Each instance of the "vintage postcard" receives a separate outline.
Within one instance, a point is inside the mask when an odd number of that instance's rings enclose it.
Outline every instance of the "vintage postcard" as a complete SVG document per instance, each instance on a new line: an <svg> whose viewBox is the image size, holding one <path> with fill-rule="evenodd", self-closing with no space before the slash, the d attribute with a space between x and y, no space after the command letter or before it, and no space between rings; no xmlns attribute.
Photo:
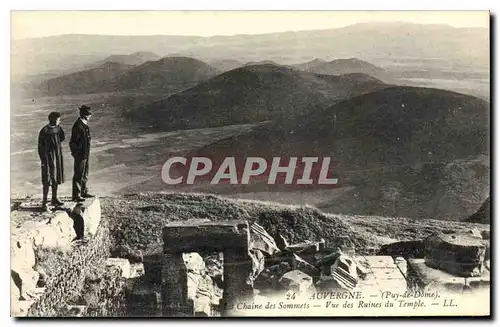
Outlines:
<svg viewBox="0 0 500 327"><path fill-rule="evenodd" d="M490 12L484 11L12 11L11 16L11 100L10 115L11 155L11 317L198 317L313 316L317 317L400 316L490 316Z"/></svg>

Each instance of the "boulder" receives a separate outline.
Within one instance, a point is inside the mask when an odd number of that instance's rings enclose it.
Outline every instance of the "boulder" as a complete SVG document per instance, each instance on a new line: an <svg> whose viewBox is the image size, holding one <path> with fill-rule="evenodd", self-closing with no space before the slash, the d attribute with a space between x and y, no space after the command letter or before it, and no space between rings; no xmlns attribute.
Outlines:
<svg viewBox="0 0 500 327"><path fill-rule="evenodd" d="M259 250L271 256L280 251L280 250L276 244L274 239L265 231L263 227L256 223L253 223L250 227L250 240L249 249L254 249Z"/></svg>
<svg viewBox="0 0 500 327"><path fill-rule="evenodd" d="M447 234L439 233L428 237L425 241L426 252L425 263L430 267L443 270L457 276L466 277L472 277L481 275L486 252L486 245L484 241L476 237L463 233Z"/></svg>
<svg viewBox="0 0 500 327"><path fill-rule="evenodd" d="M299 270L293 270L286 273L281 277L279 281L280 285L286 289L300 294L306 292L313 285L313 281L312 277L306 274Z"/></svg>

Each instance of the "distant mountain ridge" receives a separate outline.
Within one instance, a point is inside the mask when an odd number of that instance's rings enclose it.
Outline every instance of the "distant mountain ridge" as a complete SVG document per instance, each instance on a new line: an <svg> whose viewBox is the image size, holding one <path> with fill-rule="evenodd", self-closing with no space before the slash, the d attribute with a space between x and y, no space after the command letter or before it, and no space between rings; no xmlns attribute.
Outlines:
<svg viewBox="0 0 500 327"><path fill-rule="evenodd" d="M150 89L169 93L173 90L180 90L192 86L201 81L206 80L214 76L218 73L214 68L202 62L195 59L183 57L166 57L156 61L149 61L137 66L129 65L113 62L106 62L98 67L54 78L42 83L39 89L43 92L50 95L56 95L86 93L97 93L144 89Z"/></svg>
<svg viewBox="0 0 500 327"><path fill-rule="evenodd" d="M155 89L168 88L175 85L191 84L203 81L217 75L218 71L214 68L203 62L192 58L184 57L166 57L156 61L149 61L141 65L135 67L127 71L106 86L103 90L123 90L147 88Z"/></svg>
<svg viewBox="0 0 500 327"><path fill-rule="evenodd" d="M389 77L385 70L370 63L356 58L348 58L346 59L338 59L330 61L326 61L319 59L315 59L309 62L301 64L291 65L297 69L320 74L339 75L354 73L359 73L369 75L382 80L387 81Z"/></svg>
<svg viewBox="0 0 500 327"><path fill-rule="evenodd" d="M112 55L102 60L92 64L85 66L89 69L98 67L104 63L109 62L118 63L124 65L135 66L140 65L148 61L155 61L161 59L161 57L151 52L136 52L131 54L123 55Z"/></svg>
<svg viewBox="0 0 500 327"><path fill-rule="evenodd" d="M114 62L105 62L98 67L53 78L41 83L38 88L38 90L46 94L56 96L56 95L75 94L93 93L102 92L109 81L120 76L127 71L134 67L134 66L122 64Z"/></svg>
<svg viewBox="0 0 500 327"><path fill-rule="evenodd" d="M376 65L378 59L417 58L425 59L438 58L446 58L449 63L466 65L472 67L489 67L489 30L485 28L454 28L449 26L427 25L404 23L371 23L353 25L335 29L276 33L256 35L215 36L211 37L171 36L154 35L150 36L69 35L57 36L33 39L13 40L11 52L13 60L12 66L15 74L42 74L61 67L74 67L81 63L82 67L97 56L108 56L113 53L153 52L162 56L171 53L192 57L208 62L222 58L229 58L243 62L267 60L277 61L281 64L290 64L300 62L304 57L329 58L358 57L368 60ZM87 57L76 57L86 52ZM193 45L186 48L186 44Z"/></svg>

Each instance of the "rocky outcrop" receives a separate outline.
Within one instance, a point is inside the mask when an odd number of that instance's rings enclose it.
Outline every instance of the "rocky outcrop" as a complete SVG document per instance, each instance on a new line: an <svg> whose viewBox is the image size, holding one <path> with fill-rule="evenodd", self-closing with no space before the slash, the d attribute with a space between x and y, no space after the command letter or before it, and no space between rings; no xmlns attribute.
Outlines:
<svg viewBox="0 0 500 327"><path fill-rule="evenodd" d="M20 296L12 298L11 309L11 316L21 316L42 314L46 316L56 313L56 307L60 304L75 290L81 287L86 270L91 268L87 265L104 255L108 248L106 243L109 238L107 232L103 232L99 235L100 230L101 212L99 198L91 198L81 205L69 202L61 208L56 208L51 212L41 211L38 202L30 201L19 201L11 213L11 292Z"/></svg>

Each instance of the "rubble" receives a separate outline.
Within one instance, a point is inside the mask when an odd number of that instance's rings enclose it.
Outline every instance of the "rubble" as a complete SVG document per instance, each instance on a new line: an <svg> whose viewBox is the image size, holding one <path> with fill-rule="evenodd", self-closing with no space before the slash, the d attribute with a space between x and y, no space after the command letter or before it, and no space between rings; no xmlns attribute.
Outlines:
<svg viewBox="0 0 500 327"><path fill-rule="evenodd" d="M141 263L132 264L128 259L103 257L100 267L115 267L118 278L126 279L125 296L129 314L141 316L203 316L232 315L227 308L228 304L248 298L252 300L257 294L261 297L287 291L292 291L301 294L316 290L329 291L333 290L350 291L371 288L378 291L393 289L403 293L406 289L425 290L436 288L459 291L473 291L489 287L490 281L488 253L489 247L485 232L473 229L468 233L435 235L425 240L402 241L384 245L375 256L359 255L352 241L347 237L340 237L326 244L325 240L304 240L291 244L278 232L272 238L262 226L254 223L249 226L246 221L232 221L216 222L204 220L187 220L168 224L163 230L164 245L144 255ZM17 237L11 251L19 260L13 261L11 275L11 301L16 311L25 314L29 308L46 289L39 287L46 284L46 273L35 270L34 244L64 246L64 242L55 242L39 235L31 238ZM85 315L96 308L89 306L74 306L75 316ZM85 235L92 235L93 228L91 224L85 228ZM83 217L91 211L80 208L78 214Z"/></svg>
<svg viewBox="0 0 500 327"><path fill-rule="evenodd" d="M297 293L298 294L306 293L305 292L310 289L313 284L313 278L299 270L292 270L292 271L285 273L279 280L280 285L286 289Z"/></svg>

